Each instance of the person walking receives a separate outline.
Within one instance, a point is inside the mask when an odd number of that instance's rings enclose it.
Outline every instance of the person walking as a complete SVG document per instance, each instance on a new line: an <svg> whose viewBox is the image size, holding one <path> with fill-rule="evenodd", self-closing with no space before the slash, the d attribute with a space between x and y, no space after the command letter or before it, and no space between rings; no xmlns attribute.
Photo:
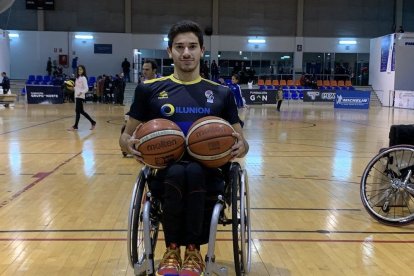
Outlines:
<svg viewBox="0 0 414 276"><path fill-rule="evenodd" d="M76 115L75 124L71 127L66 130L71 131L77 131L78 129L78 125L80 118L81 114L90 121L91 125L90 131L91 130L95 129L96 123L96 121L91 118L88 113L85 112L83 107L83 103L85 100L85 95L89 90L87 79L86 69L83 65L79 65L77 68L75 84L74 89L75 103L76 109L75 107Z"/></svg>

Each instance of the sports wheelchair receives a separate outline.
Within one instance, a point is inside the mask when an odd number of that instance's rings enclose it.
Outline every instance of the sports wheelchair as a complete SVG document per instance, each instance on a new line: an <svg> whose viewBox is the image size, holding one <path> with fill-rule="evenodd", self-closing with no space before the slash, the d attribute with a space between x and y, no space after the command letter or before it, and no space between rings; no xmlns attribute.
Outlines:
<svg viewBox="0 0 414 276"><path fill-rule="evenodd" d="M208 239L208 249L205 257L206 265L204 276L216 274L222 276L227 275L227 267L221 266L216 263L214 254L217 228L218 224L226 225L228 224L232 225L232 233L233 247L235 271L236 275L245 275L250 271L251 265L251 234L250 209L248 183L246 171L241 168L240 164L236 162L231 162L229 166L225 179L224 188L224 193L216 196L212 214ZM127 248L129 257L130 264L134 270L134 275L155 275L155 265L154 254L158 236L160 229L160 223L162 212L162 203L160 199L154 197L149 189L148 184L152 174L157 171L146 166L141 169L134 186L130 206L128 220ZM232 210L225 212L227 208Z"/></svg>
<svg viewBox="0 0 414 276"><path fill-rule="evenodd" d="M382 223L393 226L400 226L409 224L414 221L414 145L397 145L381 150L368 164L361 178L360 194L363 205L368 212L373 218Z"/></svg>

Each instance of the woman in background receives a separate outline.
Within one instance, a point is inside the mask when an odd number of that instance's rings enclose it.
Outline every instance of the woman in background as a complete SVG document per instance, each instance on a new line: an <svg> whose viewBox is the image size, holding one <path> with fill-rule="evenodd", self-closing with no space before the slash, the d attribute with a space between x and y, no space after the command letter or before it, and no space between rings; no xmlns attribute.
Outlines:
<svg viewBox="0 0 414 276"><path fill-rule="evenodd" d="M78 129L78 125L80 117L81 114L90 121L91 125L91 130L93 130L94 129L96 125L96 121L93 120L89 115L89 114L84 111L83 107L83 103L85 100L85 95L89 90L89 88L87 80L86 70L84 66L82 65L78 65L76 73L76 77L74 89L75 102L76 108L75 107L76 114L76 118L75 123L72 127L67 130L70 131L77 131Z"/></svg>

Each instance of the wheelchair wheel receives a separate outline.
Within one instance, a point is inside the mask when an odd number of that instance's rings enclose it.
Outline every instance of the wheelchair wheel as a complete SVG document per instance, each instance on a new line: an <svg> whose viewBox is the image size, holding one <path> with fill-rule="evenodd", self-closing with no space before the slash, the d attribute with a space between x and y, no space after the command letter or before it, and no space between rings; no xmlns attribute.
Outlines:
<svg viewBox="0 0 414 276"><path fill-rule="evenodd" d="M409 224L414 221L414 146L402 145L387 148L372 159L368 164L361 178L360 193L361 199L364 206L368 213L375 219L381 223L394 226L400 226Z"/></svg>
<svg viewBox="0 0 414 276"><path fill-rule="evenodd" d="M144 167L139 175L134 188L133 191L129 212L128 223L128 253L130 257L130 264L137 275L147 275L147 268L144 264L146 261L144 236L143 213L143 207L147 200L147 193L148 191L146 183L146 174L148 174L149 168ZM150 214L151 225L150 226L150 243L152 248L152 252L154 252L157 240L159 228L159 218ZM154 271L153 261L150 271ZM136 270L136 267L142 267L142 270ZM151 202L151 205L155 204L157 203ZM157 210L153 211L157 213ZM153 209L153 206L150 208Z"/></svg>
<svg viewBox="0 0 414 276"><path fill-rule="evenodd" d="M231 196L232 194L232 224L233 246L235 270L237 276L246 274L250 272L251 262L251 238L250 215L250 206L248 188L247 174L241 168L239 164L232 164L230 171L230 182L232 189Z"/></svg>

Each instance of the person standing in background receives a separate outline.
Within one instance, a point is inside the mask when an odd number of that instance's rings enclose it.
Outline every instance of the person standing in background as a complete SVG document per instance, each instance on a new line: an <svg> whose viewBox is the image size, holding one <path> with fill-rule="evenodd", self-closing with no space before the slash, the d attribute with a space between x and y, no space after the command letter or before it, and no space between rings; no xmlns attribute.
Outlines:
<svg viewBox="0 0 414 276"><path fill-rule="evenodd" d="M244 103L242 96L241 89L239 85L240 77L238 74L234 74L232 77L231 81L232 83L230 86L230 88L234 96L236 102L237 108L242 108L245 106Z"/></svg>
<svg viewBox="0 0 414 276"><path fill-rule="evenodd" d="M130 66L131 66L129 61L125 58L121 65L123 72L125 80L125 82L130 82Z"/></svg>
<svg viewBox="0 0 414 276"><path fill-rule="evenodd" d="M47 70L48 76L50 76L52 75L52 64L51 57L49 57L47 63L46 72Z"/></svg>
<svg viewBox="0 0 414 276"><path fill-rule="evenodd" d="M157 65L155 61L151 59L148 59L144 61L142 68L142 73L144 78L144 82L146 80L149 80L157 78Z"/></svg>
<svg viewBox="0 0 414 276"><path fill-rule="evenodd" d="M277 91L276 97L277 105L277 111L280 112L281 105L283 100L283 92L282 87L279 87Z"/></svg>
<svg viewBox="0 0 414 276"><path fill-rule="evenodd" d="M77 65L78 61L78 57L74 57L72 60L72 65L71 65L73 73L74 74L78 73L77 72L77 68L79 67Z"/></svg>
<svg viewBox="0 0 414 276"><path fill-rule="evenodd" d="M81 114L90 121L91 125L90 131L91 130L95 129L96 123L89 115L89 114L84 111L83 107L83 103L85 100L85 95L89 90L86 71L85 67L83 65L79 65L77 68L76 78L75 82L74 93L75 94L76 116L75 124L67 130L70 131L77 131L78 129L78 125L80 118Z"/></svg>
<svg viewBox="0 0 414 276"><path fill-rule="evenodd" d="M2 72L2 74L1 74L3 78L1 84L0 82L0 86L1 86L3 90L3 94L8 94L8 92L10 89L10 80L7 76L6 72ZM9 107L9 104L6 104L3 106L8 107Z"/></svg>
<svg viewBox="0 0 414 276"><path fill-rule="evenodd" d="M216 81L218 80L219 76L219 68L215 60L213 60L211 64L210 71L211 69L211 80Z"/></svg>

